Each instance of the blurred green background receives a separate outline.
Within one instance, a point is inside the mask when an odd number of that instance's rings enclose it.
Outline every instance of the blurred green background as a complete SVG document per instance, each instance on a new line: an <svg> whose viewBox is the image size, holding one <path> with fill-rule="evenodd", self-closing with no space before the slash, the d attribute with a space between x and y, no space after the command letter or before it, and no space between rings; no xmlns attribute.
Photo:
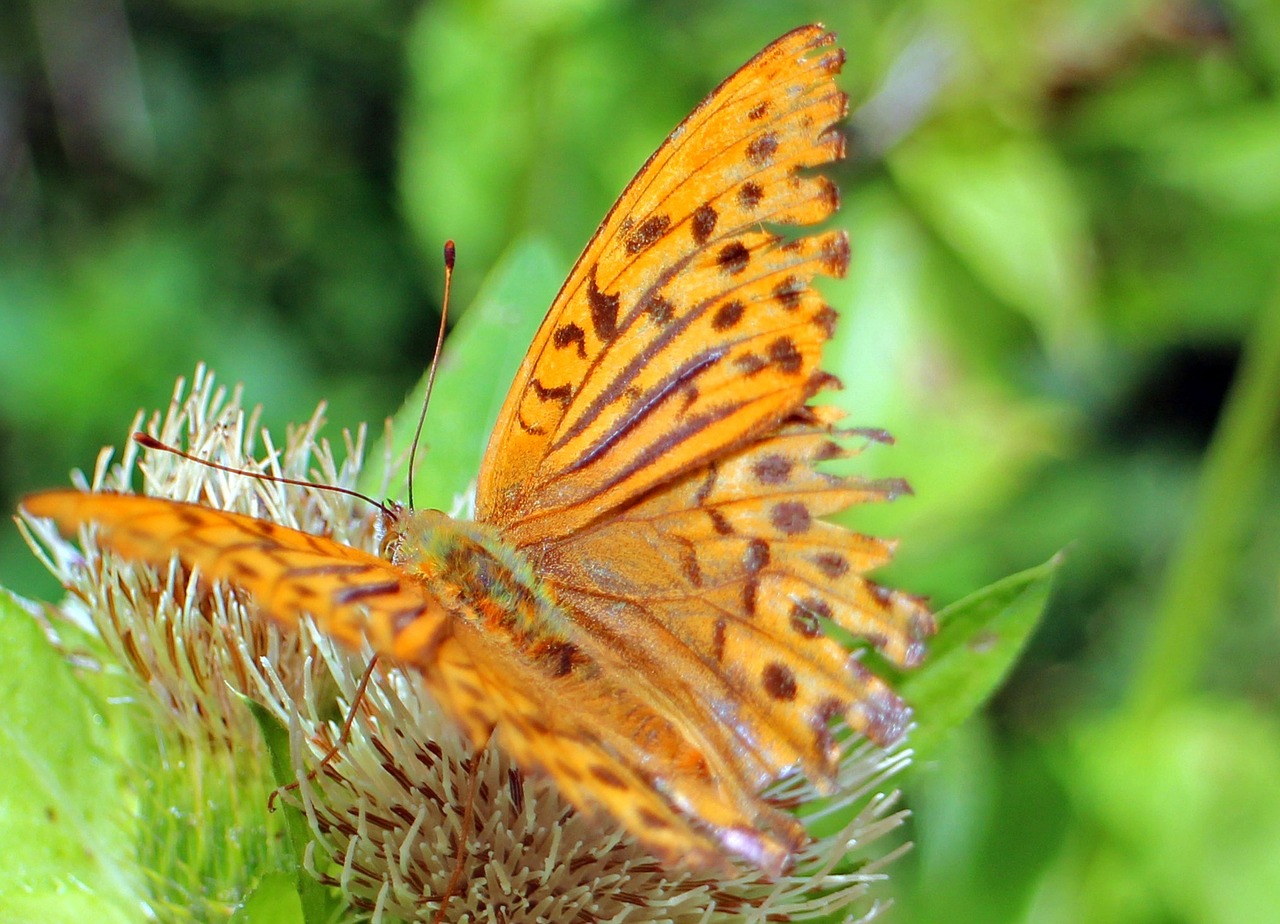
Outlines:
<svg viewBox="0 0 1280 924"><path fill-rule="evenodd" d="M907 475L917 496L859 516L858 525L903 539L890 580L943 603L1067 550L1049 613L1019 667L986 713L921 760L906 786L917 849L893 867L894 921L1273 922L1280 888L1280 466L1280 11L1266 2L1014 2L489 2L170 0L22 0L0 6L0 504L11 510L22 491L58 484L124 435L135 409L164 406L175 380L206 360L224 382L243 381L273 428L328 400L333 430L390 415L426 366L437 318L442 240L458 240L455 310L462 312L510 246L548 246L564 272L626 180L689 108L746 58L787 28L818 19L837 31L850 56L843 82L852 97L851 158L839 171L855 257L849 279L826 290L843 317L828 365L844 379L857 423L890 428L899 444L866 457L877 473ZM55 591L11 528L0 537L0 580L19 592L48 599ZM529 312L542 313L547 295L530 291Z"/></svg>

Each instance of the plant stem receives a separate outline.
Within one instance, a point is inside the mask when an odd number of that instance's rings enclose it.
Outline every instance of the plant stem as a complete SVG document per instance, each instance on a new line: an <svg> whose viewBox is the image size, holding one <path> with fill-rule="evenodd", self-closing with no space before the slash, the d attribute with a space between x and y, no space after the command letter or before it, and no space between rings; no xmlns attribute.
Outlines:
<svg viewBox="0 0 1280 924"><path fill-rule="evenodd" d="M1244 354L1203 464L1190 518L1170 560L1154 619L1151 639L1130 690L1128 706L1131 717L1142 720L1195 685L1205 653L1211 649L1215 628L1229 616L1228 601L1241 549L1257 516L1256 501L1280 422L1280 284L1269 302L1263 305L1245 345Z"/></svg>

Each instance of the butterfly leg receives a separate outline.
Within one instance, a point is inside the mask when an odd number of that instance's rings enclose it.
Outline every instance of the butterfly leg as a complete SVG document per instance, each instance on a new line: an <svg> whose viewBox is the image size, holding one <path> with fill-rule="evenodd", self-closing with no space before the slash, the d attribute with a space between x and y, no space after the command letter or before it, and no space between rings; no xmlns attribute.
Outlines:
<svg viewBox="0 0 1280 924"><path fill-rule="evenodd" d="M334 744L314 767L304 776L308 783L312 782L321 770L331 762L349 741L350 735L359 706L370 681L379 657L375 654L369 661L356 690L338 737ZM276 799L286 792L300 787L300 780L295 780L284 786L275 788L268 798L268 810L274 812Z"/></svg>

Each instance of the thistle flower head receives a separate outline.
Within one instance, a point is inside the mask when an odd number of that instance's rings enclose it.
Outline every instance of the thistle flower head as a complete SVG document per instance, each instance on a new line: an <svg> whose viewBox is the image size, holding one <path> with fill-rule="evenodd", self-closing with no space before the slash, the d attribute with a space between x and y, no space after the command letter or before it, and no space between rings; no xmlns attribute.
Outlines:
<svg viewBox="0 0 1280 924"><path fill-rule="evenodd" d="M244 593L185 571L176 561L159 572L100 552L89 528L78 546L62 541L47 523L26 521L32 546L71 593L61 613L99 636L110 656L136 677L154 716L189 753L215 754L257 769L263 757L260 733L239 697L259 702L290 730L291 758L299 783L296 799L312 831L306 862L315 878L339 888L359 915L431 921L444 903L443 920L568 921L752 921L874 916L881 907L867 891L897 850L876 858L867 845L898 826L905 815L879 790L910 758L864 744L846 749L834 794L821 796L800 776L775 785L770 797L800 814L815 837L788 875L772 881L749 869L728 880L663 867L606 818L576 812L548 781L525 774L493 746L478 754L441 714L416 674L379 661L363 694L356 693L372 653L343 651L306 620L296 633L279 632ZM140 471L142 493L233 510L377 552L376 511L349 496L230 474L165 453L141 453L129 442L117 463L105 450L85 488L127 492ZM319 438L323 407L278 446L242 406L240 391L220 389L206 370L198 368L189 388L180 380L168 409L144 422L153 436L215 462L329 485L354 486L364 452L364 431L344 435L345 460L338 464L329 443ZM336 753L313 778L307 775L337 743ZM340 742L341 726L354 703L350 734ZM226 761L204 758L200 764L215 773ZM248 813L262 811L261 803L241 806Z"/></svg>

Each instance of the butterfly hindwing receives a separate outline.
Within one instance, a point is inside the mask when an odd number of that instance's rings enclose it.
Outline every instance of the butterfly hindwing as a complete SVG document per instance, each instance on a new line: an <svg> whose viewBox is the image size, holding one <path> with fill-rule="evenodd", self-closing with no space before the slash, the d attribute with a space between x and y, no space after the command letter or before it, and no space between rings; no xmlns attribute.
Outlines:
<svg viewBox="0 0 1280 924"><path fill-rule="evenodd" d="M725 853L737 853L775 876L806 837L793 819L756 800L753 790L742 788L737 777L712 764L677 717L663 711L615 665L594 662L586 638L571 670L549 672L545 663L522 656L501 638L459 624L454 637L472 661L498 719L495 734L502 749L524 769L548 774L564 797L583 812L605 811L668 865L728 872Z"/></svg>

